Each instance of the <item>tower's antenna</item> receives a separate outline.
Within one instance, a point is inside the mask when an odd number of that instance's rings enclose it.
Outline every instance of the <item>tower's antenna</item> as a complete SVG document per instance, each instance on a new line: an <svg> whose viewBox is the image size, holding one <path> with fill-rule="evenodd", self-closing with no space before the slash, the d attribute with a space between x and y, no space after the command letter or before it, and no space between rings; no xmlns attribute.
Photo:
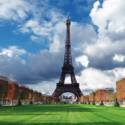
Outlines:
<svg viewBox="0 0 125 125"><path fill-rule="evenodd" d="M68 20L69 18L69 11L68 13Z"/></svg>

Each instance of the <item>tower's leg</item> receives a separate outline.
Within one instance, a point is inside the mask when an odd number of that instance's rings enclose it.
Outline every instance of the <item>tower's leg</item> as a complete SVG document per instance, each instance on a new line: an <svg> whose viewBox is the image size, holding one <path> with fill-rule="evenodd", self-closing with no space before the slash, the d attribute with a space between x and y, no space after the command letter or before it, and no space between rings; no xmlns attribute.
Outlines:
<svg viewBox="0 0 125 125"><path fill-rule="evenodd" d="M59 82L59 83L63 83L64 85L65 78L65 74L66 73L62 72Z"/></svg>
<svg viewBox="0 0 125 125"><path fill-rule="evenodd" d="M74 72L73 71L70 75L72 84L73 84L77 83Z"/></svg>

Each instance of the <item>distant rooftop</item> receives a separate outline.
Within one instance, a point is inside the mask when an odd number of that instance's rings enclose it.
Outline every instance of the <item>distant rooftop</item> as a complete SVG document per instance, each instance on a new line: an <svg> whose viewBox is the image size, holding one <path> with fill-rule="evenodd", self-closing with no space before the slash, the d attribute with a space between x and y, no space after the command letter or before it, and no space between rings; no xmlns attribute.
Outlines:
<svg viewBox="0 0 125 125"><path fill-rule="evenodd" d="M114 90L114 88L106 88L106 90Z"/></svg>

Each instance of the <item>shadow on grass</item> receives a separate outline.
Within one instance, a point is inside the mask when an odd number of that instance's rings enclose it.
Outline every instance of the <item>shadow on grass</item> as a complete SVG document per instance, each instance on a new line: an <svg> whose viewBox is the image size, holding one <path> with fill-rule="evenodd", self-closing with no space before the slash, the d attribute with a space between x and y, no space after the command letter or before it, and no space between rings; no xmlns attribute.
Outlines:
<svg viewBox="0 0 125 125"><path fill-rule="evenodd" d="M9 123L9 125L125 125L120 123L114 122L95 122L91 123L89 122L85 122L83 123L30 123L32 124L28 123L30 124L26 123L27 124L23 123L25 124L21 123ZM0 123L0 125L8 125L8 123Z"/></svg>

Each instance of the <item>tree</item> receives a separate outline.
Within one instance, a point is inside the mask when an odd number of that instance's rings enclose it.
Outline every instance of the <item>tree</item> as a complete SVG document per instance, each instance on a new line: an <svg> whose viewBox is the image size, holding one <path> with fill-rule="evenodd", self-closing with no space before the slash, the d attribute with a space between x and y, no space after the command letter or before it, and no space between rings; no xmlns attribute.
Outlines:
<svg viewBox="0 0 125 125"><path fill-rule="evenodd" d="M102 100L101 99L100 105L104 105Z"/></svg>
<svg viewBox="0 0 125 125"><path fill-rule="evenodd" d="M25 101L29 101L29 97L30 93L29 95L30 89L27 87L25 87Z"/></svg>
<svg viewBox="0 0 125 125"><path fill-rule="evenodd" d="M92 102L95 100L95 92L91 92L93 93L90 93L89 97L89 101Z"/></svg>
<svg viewBox="0 0 125 125"><path fill-rule="evenodd" d="M48 96L47 98L48 98L49 105L50 104L52 100L52 96Z"/></svg>
<svg viewBox="0 0 125 125"><path fill-rule="evenodd" d="M40 92L34 91L33 94L33 101L36 101L37 102L42 100L42 94Z"/></svg>
<svg viewBox="0 0 125 125"><path fill-rule="evenodd" d="M118 100L117 102L117 98L116 98L114 103L114 107L119 107L120 106Z"/></svg>
<svg viewBox="0 0 125 125"><path fill-rule="evenodd" d="M19 90L19 96L17 105L22 105L21 100L21 94L22 90L19 88L18 92Z"/></svg>
<svg viewBox="0 0 125 125"><path fill-rule="evenodd" d="M106 101L115 101L116 95L117 94L113 93L107 91L106 96Z"/></svg>
<svg viewBox="0 0 125 125"><path fill-rule="evenodd" d="M85 96L83 96L83 101L81 102L87 102L89 100L89 96L87 95Z"/></svg>
<svg viewBox="0 0 125 125"><path fill-rule="evenodd" d="M22 105L21 100L19 98L17 105Z"/></svg>
<svg viewBox="0 0 125 125"><path fill-rule="evenodd" d="M39 91L38 94L38 101L42 101L42 95Z"/></svg>
<svg viewBox="0 0 125 125"><path fill-rule="evenodd" d="M88 99L88 104L90 104L90 101Z"/></svg>
<svg viewBox="0 0 125 125"><path fill-rule="evenodd" d="M95 105L95 102L93 100L92 105Z"/></svg>
<svg viewBox="0 0 125 125"><path fill-rule="evenodd" d="M125 99L125 78L122 79L116 82L116 90L117 88L116 92L116 96L117 100L122 101Z"/></svg>
<svg viewBox="0 0 125 125"><path fill-rule="evenodd" d="M29 90L29 98L30 104L33 104L32 100L33 98L33 90Z"/></svg>
<svg viewBox="0 0 125 125"><path fill-rule="evenodd" d="M21 90L20 97L20 101L23 100L23 102L26 98L26 89L25 88L27 87L23 86L19 86L20 92Z"/></svg>
<svg viewBox="0 0 125 125"><path fill-rule="evenodd" d="M13 100L17 100L19 96L19 92L17 91L19 91L19 87L17 83L13 82L12 82L8 84L8 90L7 99L11 100L11 104L13 105Z"/></svg>
<svg viewBox="0 0 125 125"><path fill-rule="evenodd" d="M102 101L106 100L106 90L100 89L101 90L97 90L95 94L95 101L98 102L102 100Z"/></svg>
<svg viewBox="0 0 125 125"><path fill-rule="evenodd" d="M7 98L8 88L8 82L6 77L1 77L0 82L0 100L3 100ZM1 104L0 103L0 105L1 105Z"/></svg>

